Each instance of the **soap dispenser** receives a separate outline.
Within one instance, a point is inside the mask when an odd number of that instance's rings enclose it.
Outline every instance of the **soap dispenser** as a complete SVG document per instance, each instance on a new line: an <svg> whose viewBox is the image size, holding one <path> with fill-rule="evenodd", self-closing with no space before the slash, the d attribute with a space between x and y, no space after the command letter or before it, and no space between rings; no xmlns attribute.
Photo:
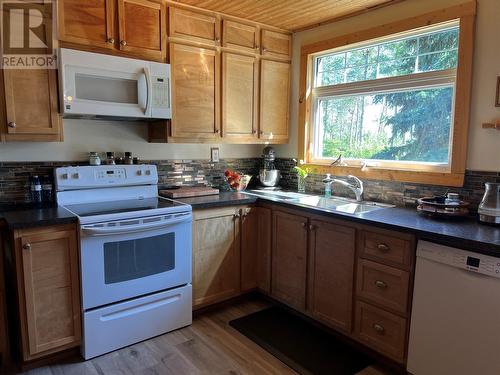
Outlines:
<svg viewBox="0 0 500 375"><path fill-rule="evenodd" d="M331 185L334 180L334 179L331 178L331 174L327 173L326 176L326 178L321 181L325 184L324 192L325 198L330 198L332 194L331 189Z"/></svg>

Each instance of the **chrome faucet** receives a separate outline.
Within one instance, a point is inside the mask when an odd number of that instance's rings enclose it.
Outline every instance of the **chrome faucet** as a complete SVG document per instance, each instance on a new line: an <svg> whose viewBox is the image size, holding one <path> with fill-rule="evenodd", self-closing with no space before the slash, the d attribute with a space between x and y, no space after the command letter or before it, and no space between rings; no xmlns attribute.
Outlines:
<svg viewBox="0 0 500 375"><path fill-rule="evenodd" d="M333 181L334 183L338 183L348 188L354 192L356 197L356 201L360 202L363 201L363 192L364 190L363 183L360 179L355 176L351 175L347 175L347 180L335 179Z"/></svg>

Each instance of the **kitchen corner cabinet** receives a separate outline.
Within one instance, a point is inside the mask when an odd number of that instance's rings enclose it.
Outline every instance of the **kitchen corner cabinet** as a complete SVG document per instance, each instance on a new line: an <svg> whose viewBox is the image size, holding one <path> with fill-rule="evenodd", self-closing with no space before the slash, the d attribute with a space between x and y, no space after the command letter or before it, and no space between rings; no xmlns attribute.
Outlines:
<svg viewBox="0 0 500 375"><path fill-rule="evenodd" d="M193 276L192 280L193 288L193 309L198 308L236 296L240 293L240 207L225 207L223 208L197 210L193 211Z"/></svg>
<svg viewBox="0 0 500 375"><path fill-rule="evenodd" d="M0 92L0 103L3 96L5 103L5 108L1 102L0 104L5 110L5 115L0 115L0 120L2 136L2 140L7 141L63 141L62 122L58 113L57 86L56 70L33 69L23 70L4 69L0 74L0 81L2 85Z"/></svg>
<svg viewBox="0 0 500 375"><path fill-rule="evenodd" d="M150 125L150 140L159 141L167 133L165 141L173 143L226 143L235 144L288 143L288 114L290 90L290 72L291 34L275 29L269 30L257 23L243 21L215 12L184 7L180 4L167 2L169 15L169 54L172 76L172 122L165 133L165 125Z"/></svg>
<svg viewBox="0 0 500 375"><path fill-rule="evenodd" d="M304 311L306 306L306 283L307 261L307 249L308 245L307 241L308 219L307 217L302 216L280 211L273 211L272 221L273 234L272 257L272 278L271 295L281 301L300 311Z"/></svg>
<svg viewBox="0 0 500 375"><path fill-rule="evenodd" d="M49 227L18 230L14 231L14 255L17 278L18 298L21 327L21 348L23 360L27 361L80 345L81 337L81 317L77 235L76 227L72 225L62 225Z"/></svg>
<svg viewBox="0 0 500 375"><path fill-rule="evenodd" d="M58 34L63 46L86 49L96 52L110 53L163 62L166 60L167 26L166 4L162 1L150 0L95 0L88 2L83 2L76 0L58 0Z"/></svg>
<svg viewBox="0 0 500 375"><path fill-rule="evenodd" d="M246 291L251 290L256 288L258 284L258 257L259 237L259 208L255 207L247 207L242 210L241 217L241 290Z"/></svg>
<svg viewBox="0 0 500 375"><path fill-rule="evenodd" d="M349 334L352 329L352 300L356 237L356 230L352 227L341 225L341 223L330 221L311 220L309 228L310 237L309 244L310 250L308 280L308 310L313 317L330 326Z"/></svg>

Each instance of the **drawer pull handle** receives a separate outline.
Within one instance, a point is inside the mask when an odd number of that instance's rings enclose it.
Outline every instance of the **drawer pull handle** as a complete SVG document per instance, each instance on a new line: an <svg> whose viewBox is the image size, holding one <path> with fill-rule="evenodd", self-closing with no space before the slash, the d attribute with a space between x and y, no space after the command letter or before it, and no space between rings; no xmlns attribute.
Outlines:
<svg viewBox="0 0 500 375"><path fill-rule="evenodd" d="M27 243L23 245L23 249L28 251L31 250L31 244L29 243Z"/></svg>
<svg viewBox="0 0 500 375"><path fill-rule="evenodd" d="M376 280L375 283L376 286L381 289L386 289L388 285L383 281L379 280Z"/></svg>
<svg viewBox="0 0 500 375"><path fill-rule="evenodd" d="M16 126L17 126L15 122L9 122L8 125L10 128L16 128Z"/></svg>
<svg viewBox="0 0 500 375"><path fill-rule="evenodd" d="M383 252L387 252L391 249L390 248L387 244L381 243L377 245L378 250L379 250Z"/></svg>
<svg viewBox="0 0 500 375"><path fill-rule="evenodd" d="M382 325L376 323L374 324L373 325L374 330L381 334L384 333L385 329Z"/></svg>
<svg viewBox="0 0 500 375"><path fill-rule="evenodd" d="M124 40L121 40L120 43L122 46L126 46L127 44L128 43Z"/></svg>

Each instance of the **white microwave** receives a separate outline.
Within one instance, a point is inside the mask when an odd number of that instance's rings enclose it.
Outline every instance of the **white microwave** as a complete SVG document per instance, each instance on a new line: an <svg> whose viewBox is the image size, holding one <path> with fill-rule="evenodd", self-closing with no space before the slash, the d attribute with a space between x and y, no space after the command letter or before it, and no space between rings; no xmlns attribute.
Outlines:
<svg viewBox="0 0 500 375"><path fill-rule="evenodd" d="M170 68L169 64L127 58L61 48L59 55L59 75L61 106L64 117L87 118L108 117L118 119L171 119L171 105Z"/></svg>

